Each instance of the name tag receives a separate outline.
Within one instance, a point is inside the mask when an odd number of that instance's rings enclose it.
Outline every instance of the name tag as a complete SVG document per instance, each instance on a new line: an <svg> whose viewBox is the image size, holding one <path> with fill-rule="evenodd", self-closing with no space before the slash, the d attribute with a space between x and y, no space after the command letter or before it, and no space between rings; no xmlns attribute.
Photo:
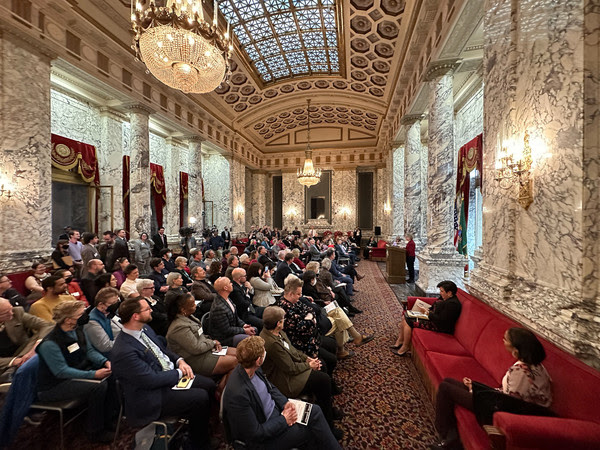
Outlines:
<svg viewBox="0 0 600 450"><path fill-rule="evenodd" d="M289 350L290 348L289 344L287 342L283 341L283 345L285 349Z"/></svg>
<svg viewBox="0 0 600 450"><path fill-rule="evenodd" d="M68 346L67 349L70 352L68 353L72 353L80 349L80 348L78 344L79 343L75 343Z"/></svg>
<svg viewBox="0 0 600 450"><path fill-rule="evenodd" d="M202 336L203 332L202 326L201 328L199 328L198 332L199 336Z"/></svg>
<svg viewBox="0 0 600 450"><path fill-rule="evenodd" d="M78 292L74 292L70 294L75 297L79 297L80 295L80 293Z"/></svg>

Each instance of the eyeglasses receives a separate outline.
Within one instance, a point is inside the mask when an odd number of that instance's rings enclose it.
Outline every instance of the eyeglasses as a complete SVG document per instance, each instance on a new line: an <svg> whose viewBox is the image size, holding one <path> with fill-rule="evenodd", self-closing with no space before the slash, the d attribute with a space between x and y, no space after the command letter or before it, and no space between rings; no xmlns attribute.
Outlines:
<svg viewBox="0 0 600 450"><path fill-rule="evenodd" d="M151 311L153 309L150 307L145 307L147 308L142 308L139 312L138 314L140 314L147 311Z"/></svg>
<svg viewBox="0 0 600 450"><path fill-rule="evenodd" d="M155 287L153 286L149 286L147 287L142 288L144 289L155 289Z"/></svg>

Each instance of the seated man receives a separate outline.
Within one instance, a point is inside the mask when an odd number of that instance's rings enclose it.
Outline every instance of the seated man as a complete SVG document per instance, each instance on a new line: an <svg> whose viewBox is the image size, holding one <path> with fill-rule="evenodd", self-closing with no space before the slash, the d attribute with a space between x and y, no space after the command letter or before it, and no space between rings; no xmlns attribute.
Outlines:
<svg viewBox="0 0 600 450"><path fill-rule="evenodd" d="M215 282L214 287L218 295L211 305L209 327L208 334L214 339L219 341L223 345L232 346L236 347L240 341L248 337L256 334L256 329L251 325L244 322L237 314L235 306L229 298L233 288L232 281L225 277L220 277Z"/></svg>
<svg viewBox="0 0 600 450"><path fill-rule="evenodd" d="M324 258L321 262L321 266L323 270L327 270L331 275L333 280L336 285L343 283L345 292L346 292L347 296L352 297L355 291L353 287L353 283L351 278L347 276L335 271L335 269L332 269L333 265L333 261L329 258ZM335 272L339 275L337 276L333 273Z"/></svg>
<svg viewBox="0 0 600 450"><path fill-rule="evenodd" d="M17 290L12 287L12 283L10 279L5 274L0 273L0 297L4 298L10 301L13 306L24 306L26 303L25 299Z"/></svg>
<svg viewBox="0 0 600 450"><path fill-rule="evenodd" d="M250 291L254 289L247 280L245 270L241 268L235 268L232 272L232 283L233 289L230 295L230 299L236 307L237 314L244 322L252 325L257 328L258 332L262 331L263 323L261 318L264 308L253 305L250 296Z"/></svg>
<svg viewBox="0 0 600 450"><path fill-rule="evenodd" d="M32 304L30 308L29 313L42 319L48 322L53 322L53 310L59 303L70 300L75 300L75 298L70 295L66 295L67 289L67 284L65 279L61 276L50 276L42 281L42 286L44 290L44 296Z"/></svg>
<svg viewBox="0 0 600 450"><path fill-rule="evenodd" d="M35 354L35 349L37 345L41 340L52 328L52 324L25 312L22 307L13 307L9 300L0 297L0 383L6 382L10 382L12 373Z"/></svg>
<svg viewBox="0 0 600 450"><path fill-rule="evenodd" d="M199 375L195 376L190 366L181 358L166 348L161 339L146 324L152 320L151 308L145 300L128 299L120 305L119 313L124 328L116 338L111 354L115 376L122 382L126 417L133 426L144 426L153 421L165 416L175 416L188 418L190 425L190 437L196 447L206 449L210 448L209 427L210 405L215 389L215 382ZM185 390L172 390L182 377L194 378L192 388Z"/></svg>
<svg viewBox="0 0 600 450"><path fill-rule="evenodd" d="M428 316L428 320L417 320L404 316L400 324L399 334L394 346L391 347L393 352L399 356L403 356L407 355L410 348L410 344L412 336L412 328L421 328L433 331L453 334L455 326L461 312L462 306L456 295L457 291L457 287L455 283L451 281L442 281L437 286L440 292L440 298L432 305L430 309L420 307L420 311Z"/></svg>
<svg viewBox="0 0 600 450"><path fill-rule="evenodd" d="M169 322L167 316L166 301L161 300L160 298L154 295L154 283L148 279L138 279L136 282L138 297L133 297L136 298L143 297L152 309L152 320L149 326L153 329L155 333L161 336L165 336L168 329Z"/></svg>
<svg viewBox="0 0 600 450"><path fill-rule="evenodd" d="M77 322L85 310L85 303L75 300L68 300L57 305L53 311L53 318L56 324L36 349L39 356L38 389L38 398L43 402L62 401L84 397L88 399L86 430L89 440L96 442L112 442L113 434L107 431L116 410L114 391L110 389L108 381L97 383L86 382L85 379L94 380L102 380L111 374L111 362L92 347L87 344L83 329Z"/></svg>
<svg viewBox="0 0 600 450"><path fill-rule="evenodd" d="M166 281L167 277L169 273L165 268L164 259L158 258L151 258L150 263L151 272L148 277L148 278L154 282L154 295L158 296L159 298L164 299L165 294L169 288Z"/></svg>
<svg viewBox="0 0 600 450"><path fill-rule="evenodd" d="M237 358L240 363L232 372L223 395L223 420L232 440L244 441L246 448L285 449L304 447L326 450L341 448L333 435L319 406L313 405L307 426L296 423L297 417L294 405L275 387L267 380L260 367L264 363L266 355L263 339L258 336L254 336L241 342L237 350Z"/></svg>
<svg viewBox="0 0 600 450"><path fill-rule="evenodd" d="M343 238L339 236L336 240L335 250L338 258L345 258L349 260L350 264L354 265L356 262L356 255L352 252L348 252L343 244Z"/></svg>

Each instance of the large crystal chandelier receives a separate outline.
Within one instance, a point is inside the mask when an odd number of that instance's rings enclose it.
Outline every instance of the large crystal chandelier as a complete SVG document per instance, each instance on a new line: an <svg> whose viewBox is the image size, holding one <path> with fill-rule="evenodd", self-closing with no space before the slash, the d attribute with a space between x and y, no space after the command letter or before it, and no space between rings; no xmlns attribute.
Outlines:
<svg viewBox="0 0 600 450"><path fill-rule="evenodd" d="M297 179L300 184L306 186L311 186L319 183L321 175L321 169L315 169L312 160L312 150L310 146L310 98L307 102L308 129L307 130L307 147L305 151L305 161L302 169L297 169Z"/></svg>
<svg viewBox="0 0 600 450"><path fill-rule="evenodd" d="M212 24L204 19L202 0L138 0L134 5L132 0L132 8L131 17L133 30L135 34L133 48L152 74L164 84L187 93L206 93L215 89L229 73L229 60L232 49L232 41L229 34L229 23L226 33L222 34L218 26L218 4L214 1L214 16Z"/></svg>

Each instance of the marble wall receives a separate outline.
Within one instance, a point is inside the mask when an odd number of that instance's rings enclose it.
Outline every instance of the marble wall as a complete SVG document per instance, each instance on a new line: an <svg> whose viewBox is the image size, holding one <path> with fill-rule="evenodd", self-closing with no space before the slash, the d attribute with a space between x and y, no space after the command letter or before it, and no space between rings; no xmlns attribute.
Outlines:
<svg viewBox="0 0 600 450"><path fill-rule="evenodd" d="M255 179L251 170L245 167L245 184L244 188L245 204L244 228L240 230L236 230L239 232L249 230L253 222L253 207L254 181Z"/></svg>
<svg viewBox="0 0 600 450"><path fill-rule="evenodd" d="M262 226L271 222L267 222L268 209L267 206L267 191L268 193L267 185L271 180L268 175L263 173L253 172L252 175L252 193L250 206L252 215L252 222L250 225ZM248 231L251 228L247 228Z"/></svg>
<svg viewBox="0 0 600 450"><path fill-rule="evenodd" d="M357 176L355 170L335 170L332 175L332 209L333 213L332 222L332 226L335 230L350 231L356 227L357 221Z"/></svg>
<svg viewBox="0 0 600 450"><path fill-rule="evenodd" d="M234 198L232 198L232 179L230 174L231 166L227 158L219 154L207 154L203 156L202 167L202 172L204 180L205 192L205 201L213 201L213 223L221 230L226 226L230 227L232 224L232 207ZM210 211L207 211L207 226L212 226L209 222Z"/></svg>
<svg viewBox="0 0 600 450"><path fill-rule="evenodd" d="M486 133L484 152L483 242L480 263L471 275L470 289L507 314L526 324L596 367L600 367L600 324L598 320L600 257L598 253L598 228L600 221L597 168L600 162L598 147L598 78L585 76L598 68L598 12L582 2L568 0L558 3L548 0L520 3L517 14L511 14L511 3L505 0L488 0L485 10L485 93L484 116ZM523 145L525 131L529 133L533 156L534 200L527 210L517 203L515 190L503 190L493 178L498 141L506 142L510 138L517 149Z"/></svg>
<svg viewBox="0 0 600 450"><path fill-rule="evenodd" d="M50 113L50 59L15 38L2 34L0 38L0 52L2 59L0 66L0 85L2 89L2 101L0 105L0 122L2 129L0 140L0 170L4 183L14 191L12 198L0 197L0 272L22 271L30 268L32 261L47 258L51 252L51 222L50 218L51 204ZM20 233L15 230L22 226Z"/></svg>
<svg viewBox="0 0 600 450"><path fill-rule="evenodd" d="M201 230L202 226L203 209L202 194L203 161L202 150L202 140L198 138L190 138L188 141L188 148L180 150L181 167L180 171L188 173L188 216L184 218L184 225L188 225L190 217L196 219L196 228Z"/></svg>
<svg viewBox="0 0 600 450"><path fill-rule="evenodd" d="M295 172L286 172L282 174L282 191L283 207L282 211L283 215L283 228L287 228L289 230L293 230L297 225L299 229L304 229L303 223L305 219L304 214L304 187L299 184Z"/></svg>
<svg viewBox="0 0 600 450"><path fill-rule="evenodd" d="M246 176L246 169L244 163L235 158L230 161L231 191L231 207L232 219L230 222L234 235L238 233L246 230L246 214L251 214L251 212L246 210L246 190L245 186Z"/></svg>

